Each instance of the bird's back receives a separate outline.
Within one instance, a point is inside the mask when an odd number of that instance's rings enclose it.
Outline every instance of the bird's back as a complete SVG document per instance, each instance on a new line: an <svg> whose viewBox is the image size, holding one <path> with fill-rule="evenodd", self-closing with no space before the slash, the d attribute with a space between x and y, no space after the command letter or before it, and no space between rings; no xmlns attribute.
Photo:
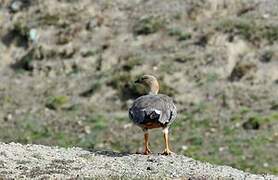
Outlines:
<svg viewBox="0 0 278 180"><path fill-rule="evenodd" d="M132 106L129 110L129 115L130 119L134 121L135 124L142 126L149 123L155 123L159 124L163 127L169 125L176 117L177 112L176 111L176 107L174 104L172 99L168 96L161 94L157 94L159 95L145 95L140 97L135 100Z"/></svg>

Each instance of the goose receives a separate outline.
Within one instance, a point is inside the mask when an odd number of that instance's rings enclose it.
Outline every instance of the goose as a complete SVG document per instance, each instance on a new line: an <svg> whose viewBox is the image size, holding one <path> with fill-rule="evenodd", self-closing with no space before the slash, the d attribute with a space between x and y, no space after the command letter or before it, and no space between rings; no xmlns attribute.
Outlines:
<svg viewBox="0 0 278 180"><path fill-rule="evenodd" d="M172 100L169 96L162 94L158 94L159 90L159 84L156 78L152 75L143 75L136 80L135 83L142 84L148 90L148 94L139 97L135 100L131 106L128 111L129 117L137 126L141 127L144 133L144 150L143 154L147 155L152 153L149 147L149 135L148 130L155 128L162 128L164 137L165 149L161 154L166 155L175 154L169 149L168 129L172 122L176 119L177 113L176 107Z"/></svg>

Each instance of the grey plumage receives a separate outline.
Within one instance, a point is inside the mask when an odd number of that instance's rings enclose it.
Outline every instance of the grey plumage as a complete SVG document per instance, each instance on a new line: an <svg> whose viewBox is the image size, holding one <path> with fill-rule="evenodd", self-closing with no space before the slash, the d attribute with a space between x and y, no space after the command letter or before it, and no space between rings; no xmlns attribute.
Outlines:
<svg viewBox="0 0 278 180"><path fill-rule="evenodd" d="M177 114L176 107L173 102L173 100L169 97L165 95L161 94L153 95L149 94L151 95L145 95L140 97L135 100L132 106L129 110L129 116L132 121L136 124L140 126L142 126L147 123L156 123L158 124L162 126L160 127L166 127L172 123L175 119Z"/></svg>
<svg viewBox="0 0 278 180"><path fill-rule="evenodd" d="M143 129L144 133L144 154L146 155L152 152L149 147L149 136L148 129L157 128L163 128L163 134L165 145L165 151L161 154L168 155L173 153L169 147L168 128L171 123L175 120L177 113L176 107L174 104L172 99L166 95L158 94L159 90L159 84L157 80L154 76L150 75L144 75L134 82L142 85L148 89L149 93L136 99L133 104L129 110L129 116L132 121Z"/></svg>

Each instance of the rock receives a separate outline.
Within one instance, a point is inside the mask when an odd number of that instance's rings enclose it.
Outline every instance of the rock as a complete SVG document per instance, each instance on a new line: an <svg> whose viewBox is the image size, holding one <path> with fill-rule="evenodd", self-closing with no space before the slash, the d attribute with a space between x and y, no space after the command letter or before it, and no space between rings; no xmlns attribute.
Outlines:
<svg viewBox="0 0 278 180"><path fill-rule="evenodd" d="M24 8L30 5L30 1L28 0L13 0L10 5L9 7L11 11L11 12L15 13L22 10Z"/></svg>
<svg viewBox="0 0 278 180"><path fill-rule="evenodd" d="M5 122L6 121L8 121L12 120L13 117L12 114L8 114L8 115L4 117Z"/></svg>
<svg viewBox="0 0 278 180"><path fill-rule="evenodd" d="M239 81L245 76L253 72L256 72L257 68L257 65L255 63L248 61L240 61L238 62L237 62L231 74L230 75L229 80L233 82L234 81Z"/></svg>
<svg viewBox="0 0 278 180"><path fill-rule="evenodd" d="M21 10L23 6L23 2L21 1L16 0L18 1L13 1L10 6L11 11L13 12L17 12Z"/></svg>
<svg viewBox="0 0 278 180"><path fill-rule="evenodd" d="M87 23L86 28L87 30L91 30L90 31L95 29L98 25L97 19L95 18L92 19Z"/></svg>
<svg viewBox="0 0 278 180"><path fill-rule="evenodd" d="M250 118L245 122L244 122L242 126L243 126L244 129L251 129L258 130L259 129L261 125L258 119L253 117L251 118Z"/></svg>
<svg viewBox="0 0 278 180"><path fill-rule="evenodd" d="M36 42L38 38L38 36L37 29L31 29L29 32L29 39L34 42Z"/></svg>
<svg viewBox="0 0 278 180"><path fill-rule="evenodd" d="M61 179L81 178L100 179L105 179L113 177L113 179L159 179L164 178L201 179L262 179L274 180L278 178L277 176L269 175L256 175L248 173L226 166L218 166L207 163L203 163L181 155L166 156L156 155L151 155L147 156L138 154L131 154L102 151L87 151L80 148L67 148L51 147L40 145L23 145L16 143L4 144L6 143L0 143L0 147L1 151L0 156L0 166L1 178L6 179ZM156 160L154 161L147 160L151 158Z"/></svg>

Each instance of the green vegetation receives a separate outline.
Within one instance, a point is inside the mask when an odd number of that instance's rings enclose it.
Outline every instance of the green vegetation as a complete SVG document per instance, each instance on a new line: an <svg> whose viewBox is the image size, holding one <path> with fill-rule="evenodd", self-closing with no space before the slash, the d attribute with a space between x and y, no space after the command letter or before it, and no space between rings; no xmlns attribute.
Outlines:
<svg viewBox="0 0 278 180"><path fill-rule="evenodd" d="M268 50L266 51L261 55L260 60L261 62L265 63L269 63L272 59L274 55L274 52L272 50Z"/></svg>
<svg viewBox="0 0 278 180"><path fill-rule="evenodd" d="M219 78L217 73L211 72L212 73L208 73L207 76L207 83L213 83L219 79L217 78Z"/></svg>
<svg viewBox="0 0 278 180"><path fill-rule="evenodd" d="M107 127L107 123L108 123L106 118L102 115L98 115L100 114L93 116L92 116L86 119L86 120L93 129L97 130L101 130Z"/></svg>
<svg viewBox="0 0 278 180"><path fill-rule="evenodd" d="M172 17L176 20L181 20L182 16L181 13L177 13Z"/></svg>
<svg viewBox="0 0 278 180"><path fill-rule="evenodd" d="M256 123L260 124L260 131L255 131L252 129L245 129L244 126L235 126L236 123L245 123L244 119L254 113L246 107L242 107L238 114L233 114L239 118L228 122L218 122L214 119L208 116L206 112L208 103L202 102L193 105L191 109L186 112L180 114L178 118L171 127L171 131L170 135L172 148L179 154L183 154L196 159L222 165L224 164L252 172L266 173L264 172L277 173L277 167L275 164L277 152L274 147L277 142L277 138L274 131L266 128L277 123L278 118L278 114L274 113L264 116L253 115L252 117L248 118L246 122ZM79 146L90 149L92 148L97 149L100 147L111 148L116 151L125 152L135 152L137 148L142 148L143 137L140 129L135 127L130 127L126 129L125 125L131 123L126 116L113 116L112 119L103 114L97 113L93 113L82 120L82 126L73 126L74 130L61 129L57 129L55 125L44 125L38 120L27 116L21 124L18 124L20 131L10 134L6 134L7 140L12 137L15 138L15 133L18 142L29 143L53 144L66 147L73 146ZM159 152L163 146L162 136L161 131L155 132L151 131L151 148ZM264 154L265 147L269 147L272 153ZM136 139L133 136L135 129L138 135ZM70 114L76 114L79 110L73 110ZM56 97L60 101L65 102L64 98ZM71 126L76 123L72 121L67 121ZM260 162L263 158L266 162ZM264 165L261 163L269 163ZM247 134L252 133L252 135Z"/></svg>
<svg viewBox="0 0 278 180"><path fill-rule="evenodd" d="M165 22L159 17L156 17L150 16L148 17L144 17L138 20L134 26L133 28L136 35L146 35L154 33L158 31L163 27Z"/></svg>
<svg viewBox="0 0 278 180"><path fill-rule="evenodd" d="M174 74L172 73L176 72L177 68L174 66L172 66L172 63L174 63L170 61L168 62L166 64L166 62L160 65L159 68L160 72L166 73L169 74Z"/></svg>
<svg viewBox="0 0 278 180"><path fill-rule="evenodd" d="M0 134L3 138L1 139L5 142L11 141L8 139L11 138L13 139L13 141L22 143L26 144L28 143L49 144L55 144L61 146L67 147L77 143L75 136L73 134L58 130L56 126L50 125L48 125L44 123L42 123L40 119L33 117L29 115L24 115L16 125L16 128L10 129L5 131L5 133L2 128Z"/></svg>
<svg viewBox="0 0 278 180"><path fill-rule="evenodd" d="M94 81L89 89L81 93L80 95L84 97L89 97L91 96L101 88L102 82L99 80L95 80L97 81Z"/></svg>
<svg viewBox="0 0 278 180"><path fill-rule="evenodd" d="M181 63L183 63L190 62L195 60L195 57L191 55L187 54L178 54L174 57L174 61Z"/></svg>
<svg viewBox="0 0 278 180"><path fill-rule="evenodd" d="M160 93L164 94L168 94L167 95L172 97L178 92L176 90L168 85L164 82L162 81L164 80L159 81L161 82L160 85Z"/></svg>
<svg viewBox="0 0 278 180"><path fill-rule="evenodd" d="M257 65L251 62L249 62L239 61L235 66L231 74L230 75L229 80L232 81L238 81L240 80L246 75L250 72L258 70L257 69Z"/></svg>
<svg viewBox="0 0 278 180"><path fill-rule="evenodd" d="M229 19L223 20L216 26L216 30L219 31L233 35L238 35L247 40L253 43L257 44L262 41L266 40L267 42L272 44L278 40L278 27L277 25L267 24L263 22L258 22L248 19L237 18L233 19Z"/></svg>
<svg viewBox="0 0 278 180"><path fill-rule="evenodd" d="M98 48L97 50L95 49L93 50L89 50L81 53L81 56L87 58L85 57L89 57L97 55L99 52Z"/></svg>
<svg viewBox="0 0 278 180"><path fill-rule="evenodd" d="M34 54L35 50L33 49L31 50L24 55L18 62L12 65L12 66L17 72L21 72L23 70L28 71L32 71L33 69L32 62L34 59Z"/></svg>
<svg viewBox="0 0 278 180"><path fill-rule="evenodd" d="M143 60L140 57L136 56L129 56L127 57L126 57L122 66L122 69L125 71L130 71L138 66L143 64Z"/></svg>
<svg viewBox="0 0 278 180"><path fill-rule="evenodd" d="M46 107L53 110L57 110L61 108L66 104L69 102L69 97L67 96L52 96L47 99Z"/></svg>
<svg viewBox="0 0 278 180"><path fill-rule="evenodd" d="M53 25L58 25L58 24L60 20L60 19L59 15L46 14L45 16L41 17L40 18L40 23L43 25L48 25L46 26Z"/></svg>
<svg viewBox="0 0 278 180"><path fill-rule="evenodd" d="M175 28L173 28L169 30L169 35L172 36L177 37L177 40L180 41L184 41L192 38L191 37L192 35L190 33L184 32L182 30Z"/></svg>
<svg viewBox="0 0 278 180"><path fill-rule="evenodd" d="M132 78L129 73L119 73L118 75L117 73L109 83L110 86L117 90L119 97L126 100L131 98L135 99L134 98L141 96L140 95L145 93L144 87L142 86L137 85L133 82L137 79L136 78Z"/></svg>
<svg viewBox="0 0 278 180"><path fill-rule="evenodd" d="M105 141L105 139L103 139L103 137L108 128L108 119L102 115L98 114L94 114L96 115L89 116L87 119L86 118L84 123L86 124L87 130L86 134L80 138L79 142L77 143L79 146L91 149L91 148L95 148L97 144L99 144Z"/></svg>
<svg viewBox="0 0 278 180"><path fill-rule="evenodd" d="M183 125L179 125L180 128L177 133L173 133L178 136L179 132L184 132L183 136L188 137L186 143L187 148L184 150L182 150L185 155L190 156L196 159L203 161L207 161L218 164L227 164L233 167L239 168L248 171L254 171L262 173L271 170L267 167L264 167L261 163L265 163L260 161L262 159L271 164L267 165L270 167L274 166L273 169L278 168L273 163L275 158L271 155L265 156L264 151L265 146L274 147L278 140L272 135L273 131L269 131L266 129L256 132L256 135L252 136L240 136L240 134L245 134L244 129L239 127L235 128L232 124L223 126L219 124L214 123L213 120L197 121L194 116L195 115L185 116L191 118L183 121ZM276 123L277 121L275 113L261 119L257 118L255 119L260 121L268 119L273 119L273 115ZM259 161L261 165L257 166ZM274 173L276 171L270 171ZM177 141L180 139L178 137ZM273 148L273 153L275 151Z"/></svg>
<svg viewBox="0 0 278 180"><path fill-rule="evenodd" d="M258 129L262 126L268 124L269 124L276 121L277 123L278 121L278 114L276 113L274 113L268 116L266 116L254 115L249 118L248 119L247 121L243 123L243 127L246 129Z"/></svg>
<svg viewBox="0 0 278 180"><path fill-rule="evenodd" d="M29 32L30 28L27 25L27 23L25 19L24 18L20 18L16 20L13 24L13 31L16 31L19 35L24 36L27 38L27 36Z"/></svg>

